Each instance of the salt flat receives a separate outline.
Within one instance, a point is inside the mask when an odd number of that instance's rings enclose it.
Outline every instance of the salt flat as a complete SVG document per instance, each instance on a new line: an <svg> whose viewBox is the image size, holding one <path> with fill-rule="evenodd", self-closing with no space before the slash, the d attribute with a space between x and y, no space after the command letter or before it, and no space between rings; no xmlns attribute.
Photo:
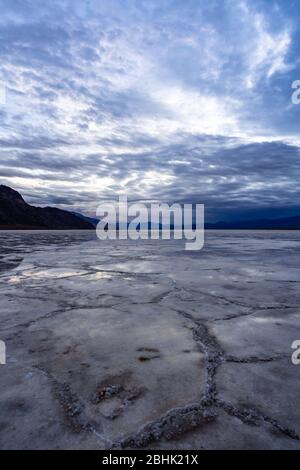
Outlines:
<svg viewBox="0 0 300 470"><path fill-rule="evenodd" d="M182 241L99 241L91 232L0 232L0 339L6 342L8 364L0 366L0 449L96 449L119 448L196 449L300 449L300 409L298 401L300 384L300 367L291 363L292 342L300 338L300 232L206 232L205 248L198 252L187 252Z"/></svg>

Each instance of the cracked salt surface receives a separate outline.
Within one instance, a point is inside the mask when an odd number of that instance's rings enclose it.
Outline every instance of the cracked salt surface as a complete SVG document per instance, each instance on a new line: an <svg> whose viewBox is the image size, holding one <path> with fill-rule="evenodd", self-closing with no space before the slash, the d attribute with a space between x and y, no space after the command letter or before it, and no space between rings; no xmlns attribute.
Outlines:
<svg viewBox="0 0 300 470"><path fill-rule="evenodd" d="M223 449L300 449L300 408L298 404L300 371L291 361L291 343L300 337L300 232L237 232L207 232L205 248L199 252L186 252L181 241L118 241L100 242L89 232L0 232L0 338L7 344L7 365L0 367L0 445L1 449L92 448Z"/></svg>

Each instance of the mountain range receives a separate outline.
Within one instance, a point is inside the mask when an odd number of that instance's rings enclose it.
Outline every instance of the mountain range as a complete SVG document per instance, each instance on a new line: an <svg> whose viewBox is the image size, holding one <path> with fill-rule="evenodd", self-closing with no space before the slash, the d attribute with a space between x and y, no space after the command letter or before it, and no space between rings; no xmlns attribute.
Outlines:
<svg viewBox="0 0 300 470"><path fill-rule="evenodd" d="M236 230L300 230L300 215L289 217L282 217L274 219L263 219L243 220L231 222L223 222L211 223L205 224L205 228L208 229Z"/></svg>
<svg viewBox="0 0 300 470"><path fill-rule="evenodd" d="M0 185L0 229L44 229L53 230L94 229L94 226L87 220L81 218L70 212L52 207L44 207L44 208L32 206L25 202L23 198L18 192L7 186Z"/></svg>
<svg viewBox="0 0 300 470"><path fill-rule="evenodd" d="M8 186L0 185L0 230L11 229L37 229L60 230L72 230L76 229L89 230L94 230L99 220L95 218L88 217L78 212L71 212L52 207L37 207L29 205L18 192ZM295 216L275 218L270 219L244 220L228 222L205 223L205 229L229 230L300 230L300 215ZM147 228L151 228L150 222Z"/></svg>

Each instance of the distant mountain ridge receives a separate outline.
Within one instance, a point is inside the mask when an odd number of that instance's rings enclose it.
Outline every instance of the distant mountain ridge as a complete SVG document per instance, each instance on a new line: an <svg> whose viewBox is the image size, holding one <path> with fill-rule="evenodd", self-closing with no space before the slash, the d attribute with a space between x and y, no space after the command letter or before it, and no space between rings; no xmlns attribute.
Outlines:
<svg viewBox="0 0 300 470"><path fill-rule="evenodd" d="M48 207L42 208L29 205L18 192L8 186L0 185L0 230L11 229L30 229L69 230L78 229L91 230L95 228L99 220L76 212L71 212L52 207ZM220 221L215 223L205 223L205 229L226 230L300 230L300 215L295 216L283 217L272 219L243 220L231 222ZM148 229L151 229L152 224L148 222ZM119 230L119 223L115 229ZM175 227L171 223L171 230ZM160 223L159 229L163 228Z"/></svg>
<svg viewBox="0 0 300 470"><path fill-rule="evenodd" d="M0 185L0 230L11 229L37 229L60 230L70 230L81 229L83 230L94 229L94 226L88 221L81 218L70 212L52 207L46 207L44 208L32 206L25 202L23 198L18 192L7 186Z"/></svg>
<svg viewBox="0 0 300 470"><path fill-rule="evenodd" d="M232 230L234 229L241 230L300 230L300 215L296 215L298 216L284 217L273 219L267 219L247 220L231 222L221 222L211 223L205 224L205 229L216 229L223 230L227 229Z"/></svg>
<svg viewBox="0 0 300 470"><path fill-rule="evenodd" d="M86 221L93 225L95 228L100 220L98 218L94 218L92 217L86 216L78 212L70 212L81 219Z"/></svg>

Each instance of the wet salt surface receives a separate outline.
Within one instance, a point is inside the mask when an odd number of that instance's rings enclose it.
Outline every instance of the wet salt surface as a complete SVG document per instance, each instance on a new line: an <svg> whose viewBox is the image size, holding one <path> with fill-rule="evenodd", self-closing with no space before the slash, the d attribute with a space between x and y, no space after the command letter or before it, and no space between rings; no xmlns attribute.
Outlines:
<svg viewBox="0 0 300 470"><path fill-rule="evenodd" d="M92 232L0 232L0 339L7 342L7 364L0 367L0 448L87 448L140 447L186 449L219 448L300 448L300 409L299 405L300 367L291 363L291 343L300 337L300 232L206 232L205 248L198 252L187 252L182 241L99 241Z"/></svg>

